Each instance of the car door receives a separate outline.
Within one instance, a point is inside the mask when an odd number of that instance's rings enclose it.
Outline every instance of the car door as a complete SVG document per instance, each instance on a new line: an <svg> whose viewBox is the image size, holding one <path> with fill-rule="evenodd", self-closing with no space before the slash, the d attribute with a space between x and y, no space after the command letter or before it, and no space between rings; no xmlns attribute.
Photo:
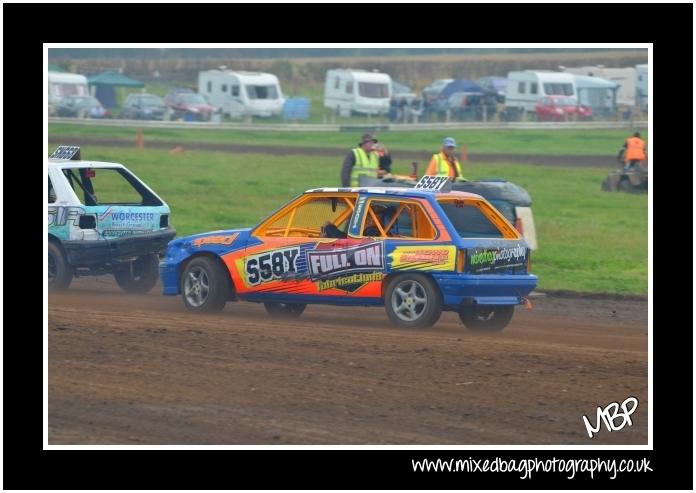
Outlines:
<svg viewBox="0 0 696 493"><path fill-rule="evenodd" d="M314 252L325 253L335 250L341 243L342 239L323 236L323 226L328 222L345 231L350 221L355 205L357 193L327 193L305 194L278 211L251 232L243 258L237 261L236 269L240 280L237 292L243 298L262 301L312 302L321 290L317 283L319 276L313 274L308 263Z"/></svg>

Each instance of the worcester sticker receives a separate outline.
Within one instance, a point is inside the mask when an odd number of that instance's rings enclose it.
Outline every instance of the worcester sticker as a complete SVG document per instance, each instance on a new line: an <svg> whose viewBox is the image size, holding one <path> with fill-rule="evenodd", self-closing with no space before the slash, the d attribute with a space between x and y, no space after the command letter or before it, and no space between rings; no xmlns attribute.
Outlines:
<svg viewBox="0 0 696 493"><path fill-rule="evenodd" d="M290 247L292 248L281 249L265 252L250 256L245 258L245 281L248 286L254 286L263 283L287 278L288 273L297 273L297 262L300 252L300 247Z"/></svg>
<svg viewBox="0 0 696 493"><path fill-rule="evenodd" d="M327 278L354 272L361 272L380 271L384 270L383 249L383 242L379 241L350 248L325 250L311 250L306 253L308 269L312 280Z"/></svg>

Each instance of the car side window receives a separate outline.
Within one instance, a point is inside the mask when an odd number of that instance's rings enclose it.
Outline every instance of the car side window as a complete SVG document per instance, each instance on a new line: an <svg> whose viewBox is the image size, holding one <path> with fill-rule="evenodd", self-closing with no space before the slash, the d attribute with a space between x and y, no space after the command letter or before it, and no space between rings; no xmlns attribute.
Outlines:
<svg viewBox="0 0 696 493"><path fill-rule="evenodd" d="M50 176L48 178L48 203L55 203L57 199L55 191L53 187L52 182Z"/></svg>
<svg viewBox="0 0 696 493"><path fill-rule="evenodd" d="M253 233L258 236L289 237L309 237L314 238L327 237L325 233L329 227L333 231L338 230L345 235L355 204L356 194L343 194L336 196L329 196L305 197L297 203L286 208L263 224Z"/></svg>
<svg viewBox="0 0 696 493"><path fill-rule="evenodd" d="M489 206L484 201L476 200L447 199L439 201L444 212L459 236L465 238L497 238L518 239L519 235L510 224L506 223L503 215L497 210Z"/></svg>
<svg viewBox="0 0 696 493"><path fill-rule="evenodd" d="M407 201L371 200L367 207L362 229L362 236L389 238L416 239L435 239L436 231L420 203L413 201Z"/></svg>

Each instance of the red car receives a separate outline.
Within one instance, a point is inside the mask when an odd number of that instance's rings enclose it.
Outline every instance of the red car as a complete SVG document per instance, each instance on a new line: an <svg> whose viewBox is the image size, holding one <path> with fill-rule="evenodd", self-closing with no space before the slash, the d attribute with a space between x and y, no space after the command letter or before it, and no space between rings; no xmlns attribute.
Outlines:
<svg viewBox="0 0 696 493"><path fill-rule="evenodd" d="M538 121L557 121L580 120L589 120L592 116L592 111L590 107L578 104L578 101L574 98L566 96L546 96L538 100L535 107L536 115Z"/></svg>
<svg viewBox="0 0 696 493"><path fill-rule="evenodd" d="M203 96L188 89L173 89L165 96L164 101L166 105L172 111L172 119L180 119L195 121L210 121L214 108L207 102Z"/></svg>

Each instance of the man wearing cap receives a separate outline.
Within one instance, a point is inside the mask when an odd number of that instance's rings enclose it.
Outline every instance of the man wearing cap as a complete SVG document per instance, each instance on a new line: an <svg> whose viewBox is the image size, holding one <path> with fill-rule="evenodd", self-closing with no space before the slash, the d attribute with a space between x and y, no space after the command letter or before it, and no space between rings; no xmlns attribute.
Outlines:
<svg viewBox="0 0 696 493"><path fill-rule="evenodd" d="M341 173L341 181L343 187L359 187L359 175L365 175L370 177L377 178L385 173L384 170L380 170L378 153L374 152L374 145L379 141L370 134L364 134L357 147L351 150L346 157L344 161Z"/></svg>
<svg viewBox="0 0 696 493"><path fill-rule="evenodd" d="M448 137L443 140L442 148L439 153L433 155L425 174L428 175L449 176L452 181L460 181L465 179L462 175L461 166L455 155L456 143L453 138Z"/></svg>

